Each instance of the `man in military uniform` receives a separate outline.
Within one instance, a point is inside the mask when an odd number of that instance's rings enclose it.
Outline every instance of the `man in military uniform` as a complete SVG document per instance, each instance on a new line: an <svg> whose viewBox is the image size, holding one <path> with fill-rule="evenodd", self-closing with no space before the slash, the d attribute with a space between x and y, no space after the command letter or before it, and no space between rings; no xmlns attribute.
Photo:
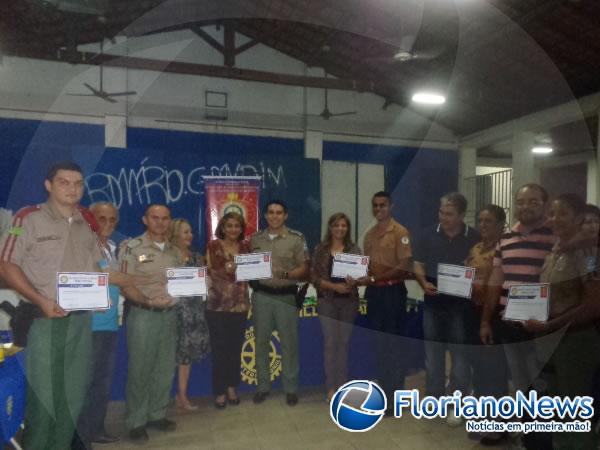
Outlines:
<svg viewBox="0 0 600 450"><path fill-rule="evenodd" d="M370 326L375 332L376 349L377 379L388 396L388 410L385 414L390 415L393 407L393 390L404 389L406 348L405 338L401 337L405 328L407 291L404 282L411 267L411 259L412 255L410 234L406 228L393 219L391 212L392 206L390 193L381 191L374 194L372 201L372 213L377 222L366 234L364 240L364 254L370 257L370 275L359 282L368 285L365 294L367 301L367 314Z"/></svg>
<svg viewBox="0 0 600 450"><path fill-rule="evenodd" d="M269 392L271 384L269 362L270 342L273 331L277 330L280 338L282 355L282 381L288 405L293 406L298 402L297 392L299 375L298 348L298 313L295 301L295 295L297 291L296 281L304 279L308 272L308 256L307 247L304 237L300 232L288 228L284 225L288 217L287 206L281 201L275 200L266 204L265 217L269 228L254 234L251 238L251 251L262 252L271 252L273 277L267 280L261 280L254 283L252 300L255 329L255 355L258 387L254 399L254 403L263 403Z"/></svg>
<svg viewBox="0 0 600 450"><path fill-rule="evenodd" d="M24 303L19 307L32 317L36 317L27 333L26 369L28 384L23 447L29 450L44 449L64 450L70 447L76 424L82 405L88 381L92 333L89 313L82 311L67 312L58 305L56 287L57 272L99 272L98 263L103 258L96 235L87 221L90 213L78 206L84 191L84 183L81 168L71 161L54 165L48 173L45 182L48 198L47 203L22 209L15 215L12 226L0 241L0 274L11 288L19 293Z"/></svg>
<svg viewBox="0 0 600 450"><path fill-rule="evenodd" d="M131 440L142 441L148 440L146 426L164 431L173 431L176 427L176 423L166 418L167 405L170 399L170 391L176 364L175 360L176 344L176 316L173 299L166 293L165 268L181 266L180 252L168 242L166 238L171 218L169 209L163 205L150 205L142 219L147 231L137 238L122 243L120 250L121 271L128 274L145 276L133 286L123 288L124 295L129 302L129 309L126 321L129 360L126 393L126 422Z"/></svg>

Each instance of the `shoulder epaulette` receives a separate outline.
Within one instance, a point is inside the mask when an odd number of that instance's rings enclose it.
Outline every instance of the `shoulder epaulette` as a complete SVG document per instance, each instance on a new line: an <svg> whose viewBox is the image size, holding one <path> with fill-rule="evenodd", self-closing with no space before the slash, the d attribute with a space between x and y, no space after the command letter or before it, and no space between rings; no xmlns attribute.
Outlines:
<svg viewBox="0 0 600 450"><path fill-rule="evenodd" d="M24 207L17 211L13 217L13 223L19 218L23 218L33 212L40 210L41 206L42 205L32 205Z"/></svg>
<svg viewBox="0 0 600 450"><path fill-rule="evenodd" d="M125 245L129 248L132 249L137 247L141 245L142 244L142 240L140 238L136 238L123 242L125 243L121 245Z"/></svg>
<svg viewBox="0 0 600 450"><path fill-rule="evenodd" d="M100 228L93 213L87 208L81 205L77 205L77 208L80 213L89 226L92 231L97 234L98 233Z"/></svg>
<svg viewBox="0 0 600 450"><path fill-rule="evenodd" d="M15 243L17 239L23 232L22 226L23 220L25 217L32 213L40 210L41 205L33 205L22 208L15 213L11 226L7 232L9 236L5 242L0 255L0 259L3 261L9 260L14 249Z"/></svg>
<svg viewBox="0 0 600 450"><path fill-rule="evenodd" d="M303 238L304 237L302 233L296 230L288 228L289 233L292 234L296 235Z"/></svg>

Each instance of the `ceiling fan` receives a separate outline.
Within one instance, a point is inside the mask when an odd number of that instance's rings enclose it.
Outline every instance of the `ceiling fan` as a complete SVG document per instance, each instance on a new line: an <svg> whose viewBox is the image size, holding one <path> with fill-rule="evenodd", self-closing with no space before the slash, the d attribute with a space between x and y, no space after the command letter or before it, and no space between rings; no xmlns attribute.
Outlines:
<svg viewBox="0 0 600 450"><path fill-rule="evenodd" d="M325 120L328 120L333 117L353 115L357 114L357 111L350 111L333 113L329 110L328 103L328 89L324 87L324 109L318 114L306 114L309 116L314 116L321 117ZM325 74L325 78L327 78L327 74Z"/></svg>
<svg viewBox="0 0 600 450"><path fill-rule="evenodd" d="M94 96L99 98L107 102L111 103L115 103L118 101L112 97L134 95L138 94L136 91L132 91L110 92L105 91L103 87L103 67L101 63L99 66L100 71L99 76L99 87L95 88L87 83L82 83L91 93L68 93L65 95L74 96ZM99 55L103 55L103 44L101 41L100 46L100 51Z"/></svg>
<svg viewBox="0 0 600 450"><path fill-rule="evenodd" d="M416 60L431 60L436 58L442 54L445 50L444 46L433 47L428 49L424 48L420 49L415 48L415 43L417 39L417 35L404 35L401 39L399 44L392 55L379 57L367 58L371 61L379 61L390 64L403 63Z"/></svg>

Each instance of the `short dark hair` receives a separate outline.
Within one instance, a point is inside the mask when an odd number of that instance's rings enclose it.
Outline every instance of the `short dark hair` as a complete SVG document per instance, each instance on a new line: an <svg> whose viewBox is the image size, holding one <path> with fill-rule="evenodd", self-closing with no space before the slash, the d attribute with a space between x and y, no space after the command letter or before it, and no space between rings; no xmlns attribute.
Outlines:
<svg viewBox="0 0 600 450"><path fill-rule="evenodd" d="M489 204L480 209L480 214L483 210L488 212L494 216L498 223L500 223L504 225L506 222L506 214L505 209L495 204Z"/></svg>
<svg viewBox="0 0 600 450"><path fill-rule="evenodd" d="M162 207L166 208L171 214L171 211L169 207L165 204L159 203L155 203L148 205L149 206L145 209L144 216L147 216L148 213L151 208L156 207Z"/></svg>
<svg viewBox="0 0 600 450"><path fill-rule="evenodd" d="M572 193L565 193L557 196L553 201L559 201L566 204L575 214L577 216L585 214L586 210L586 206L585 202L578 194Z"/></svg>
<svg viewBox="0 0 600 450"><path fill-rule="evenodd" d="M227 212L219 221L216 230L215 235L220 239L225 239L224 227L227 221L231 219L237 220L241 227L241 231L238 240L243 240L245 235L246 224L243 216L235 212Z"/></svg>
<svg viewBox="0 0 600 450"><path fill-rule="evenodd" d="M549 196L547 191L544 187L537 183L529 183L522 185L516 192L516 196L520 192L525 189L535 189L539 191L542 196L542 200L545 204L548 200Z"/></svg>
<svg viewBox="0 0 600 450"><path fill-rule="evenodd" d="M599 209L596 205L590 204L586 204L584 214L589 214L594 215L599 218L600 218L600 207Z"/></svg>
<svg viewBox="0 0 600 450"><path fill-rule="evenodd" d="M55 177L58 171L61 170L74 171L79 173L83 175L83 171L79 165L71 161L61 161L51 165L47 172L45 179L51 182Z"/></svg>
<svg viewBox="0 0 600 450"><path fill-rule="evenodd" d="M440 203L447 203L453 206L457 210L459 214L464 214L467 209L467 201L464 195L458 192L451 192L444 195L440 198Z"/></svg>
<svg viewBox="0 0 600 450"><path fill-rule="evenodd" d="M288 210L287 206L283 201L278 199L274 199L267 202L263 210L263 213L267 213L269 206L273 205L277 205L281 206L286 214L287 214Z"/></svg>
<svg viewBox="0 0 600 450"><path fill-rule="evenodd" d="M392 199L391 194L387 191L379 191L372 195L372 200L377 197L382 197L387 198L390 202L391 204Z"/></svg>

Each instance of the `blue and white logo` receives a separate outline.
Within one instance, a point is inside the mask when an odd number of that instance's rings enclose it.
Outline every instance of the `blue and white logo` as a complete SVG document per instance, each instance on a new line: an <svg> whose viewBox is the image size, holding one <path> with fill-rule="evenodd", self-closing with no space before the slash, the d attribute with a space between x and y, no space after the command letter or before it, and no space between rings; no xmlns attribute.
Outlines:
<svg viewBox="0 0 600 450"><path fill-rule="evenodd" d="M387 400L384 392L376 383L366 380L355 380L342 385L332 398L330 405L330 415L333 421L341 428L347 431L354 432L364 432L373 428L383 417L387 407Z"/></svg>

